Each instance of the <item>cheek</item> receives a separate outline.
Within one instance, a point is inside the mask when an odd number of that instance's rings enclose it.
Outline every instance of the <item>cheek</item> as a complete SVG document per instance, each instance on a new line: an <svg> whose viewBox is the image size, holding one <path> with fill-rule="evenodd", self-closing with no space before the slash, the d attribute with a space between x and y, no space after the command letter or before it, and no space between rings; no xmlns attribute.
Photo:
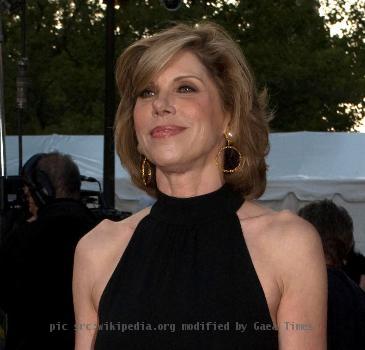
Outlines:
<svg viewBox="0 0 365 350"><path fill-rule="evenodd" d="M201 126L204 130L203 131L211 137L214 138L223 134L224 130L224 114L214 100L208 99L205 103L200 105L200 112L197 116L197 120Z"/></svg>
<svg viewBox="0 0 365 350"><path fill-rule="evenodd" d="M143 112L143 108L136 106L134 109L133 115L134 127L137 140L137 149L139 153L144 154L145 154L143 147L144 142L143 141L143 132L147 127L146 122L146 118L144 117L145 113Z"/></svg>
<svg viewBox="0 0 365 350"><path fill-rule="evenodd" d="M143 110L139 107L136 106L134 110L133 117L135 132L138 140L140 143L140 137L143 130L147 127L146 124L146 119L144 116Z"/></svg>
<svg viewBox="0 0 365 350"><path fill-rule="evenodd" d="M133 112L133 119L136 132L137 134L139 129L140 130L143 125L143 121L142 114L143 116L142 109L142 108L137 105L136 105Z"/></svg>

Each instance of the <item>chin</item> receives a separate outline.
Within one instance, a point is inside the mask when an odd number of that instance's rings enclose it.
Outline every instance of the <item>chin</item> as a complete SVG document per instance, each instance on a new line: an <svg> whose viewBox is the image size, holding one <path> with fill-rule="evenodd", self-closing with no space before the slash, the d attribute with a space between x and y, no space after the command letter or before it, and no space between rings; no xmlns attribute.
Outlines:
<svg viewBox="0 0 365 350"><path fill-rule="evenodd" d="M183 159L177 154L160 154L152 158L154 163L156 167L157 168L164 172L173 172L177 171L182 168L184 163Z"/></svg>
<svg viewBox="0 0 365 350"><path fill-rule="evenodd" d="M166 145L154 147L151 145L149 148L147 147L150 151L148 154L147 158L151 160L156 166L163 166L167 165L174 164L181 162L183 152L176 147L166 146Z"/></svg>
<svg viewBox="0 0 365 350"><path fill-rule="evenodd" d="M157 168L174 167L179 165L182 162L176 157L166 157L156 156L158 157L154 158L154 164L155 164Z"/></svg>

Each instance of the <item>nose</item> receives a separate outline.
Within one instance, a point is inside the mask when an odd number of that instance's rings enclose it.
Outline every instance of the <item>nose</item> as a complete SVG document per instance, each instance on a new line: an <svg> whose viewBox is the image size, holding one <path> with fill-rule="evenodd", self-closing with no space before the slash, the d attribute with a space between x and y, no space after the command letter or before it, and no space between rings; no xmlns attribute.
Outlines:
<svg viewBox="0 0 365 350"><path fill-rule="evenodd" d="M167 94L164 94L158 93L152 103L153 113L154 116L166 116L173 115L177 112L176 111L175 107L171 99Z"/></svg>

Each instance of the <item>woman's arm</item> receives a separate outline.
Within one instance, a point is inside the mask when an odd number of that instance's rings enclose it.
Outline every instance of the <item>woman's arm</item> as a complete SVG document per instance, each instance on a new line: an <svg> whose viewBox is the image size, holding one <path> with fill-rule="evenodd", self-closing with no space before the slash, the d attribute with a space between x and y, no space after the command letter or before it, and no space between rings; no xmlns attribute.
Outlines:
<svg viewBox="0 0 365 350"><path fill-rule="evenodd" d="M93 349L97 331L98 317L98 306L101 295L106 285L118 263L137 225L142 218L149 213L150 208L147 208L120 222L115 222L108 220L104 220L80 240L76 248L74 262L73 285L73 294L76 325L75 324L76 336L76 341L75 350L88 350Z"/></svg>
<svg viewBox="0 0 365 350"><path fill-rule="evenodd" d="M92 299L92 288L93 284L92 277L96 274L93 271L93 260L90 253L90 246L89 237L85 236L78 244L76 248L74 261L73 284L73 297L75 313L75 350L88 350L93 349L96 334L97 324L97 314Z"/></svg>
<svg viewBox="0 0 365 350"><path fill-rule="evenodd" d="M311 225L293 216L291 221L285 228L285 243L280 254L281 275L284 288L277 315L277 319L279 330L279 342L280 350L326 350L327 302L327 274L322 244L319 235Z"/></svg>

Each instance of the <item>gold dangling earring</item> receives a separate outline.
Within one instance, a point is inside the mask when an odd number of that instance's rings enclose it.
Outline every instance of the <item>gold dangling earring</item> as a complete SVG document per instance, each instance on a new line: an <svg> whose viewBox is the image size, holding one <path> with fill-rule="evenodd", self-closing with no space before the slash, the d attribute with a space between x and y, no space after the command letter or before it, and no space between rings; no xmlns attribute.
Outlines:
<svg viewBox="0 0 365 350"><path fill-rule="evenodd" d="M152 168L149 162L145 156L144 157L144 158L141 165L141 174L142 180L146 188L150 184L152 177Z"/></svg>
<svg viewBox="0 0 365 350"><path fill-rule="evenodd" d="M227 145L221 148L220 149L216 157L216 163L219 168L221 168L224 173L233 173L235 172L241 167L242 163L242 155L239 151L235 146L232 146L232 141L230 140L230 136L231 136L229 132L225 132L224 134L225 140L226 138ZM221 155L223 152L223 165L220 165L220 161ZM228 165L228 168L225 168L226 165ZM233 162L233 167L232 165Z"/></svg>

